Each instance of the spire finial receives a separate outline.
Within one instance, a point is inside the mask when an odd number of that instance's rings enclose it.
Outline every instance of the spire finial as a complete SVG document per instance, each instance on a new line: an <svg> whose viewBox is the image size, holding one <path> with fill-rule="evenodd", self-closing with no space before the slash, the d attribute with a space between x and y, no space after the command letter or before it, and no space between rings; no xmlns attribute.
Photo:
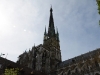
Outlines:
<svg viewBox="0 0 100 75"><path fill-rule="evenodd" d="M51 3L51 7L52 9L52 5Z"/></svg>
<svg viewBox="0 0 100 75"><path fill-rule="evenodd" d="M57 25L56 27L56 34L57 32Z"/></svg>
<svg viewBox="0 0 100 75"><path fill-rule="evenodd" d="M54 11L53 10L52 7L52 3L51 5L50 12Z"/></svg>
<svg viewBox="0 0 100 75"><path fill-rule="evenodd" d="M34 46L35 48L35 44L34 42Z"/></svg>
<svg viewBox="0 0 100 75"><path fill-rule="evenodd" d="M57 30L56 34L57 36L56 37L59 42L59 35L57 25L56 27L56 32Z"/></svg>
<svg viewBox="0 0 100 75"><path fill-rule="evenodd" d="M45 33L46 31L46 24L45 26Z"/></svg>
<svg viewBox="0 0 100 75"><path fill-rule="evenodd" d="M57 35L58 33L58 29L56 25Z"/></svg>
<svg viewBox="0 0 100 75"><path fill-rule="evenodd" d="M44 35L46 35L46 24L45 26L45 30Z"/></svg>

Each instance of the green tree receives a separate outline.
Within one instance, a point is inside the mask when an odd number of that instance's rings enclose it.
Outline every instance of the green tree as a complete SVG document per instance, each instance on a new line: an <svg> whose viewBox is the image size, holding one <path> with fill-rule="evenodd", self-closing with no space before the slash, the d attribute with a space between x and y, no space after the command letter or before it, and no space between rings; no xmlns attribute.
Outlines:
<svg viewBox="0 0 100 75"><path fill-rule="evenodd" d="M98 7L98 12L100 15L100 0L96 0Z"/></svg>
<svg viewBox="0 0 100 75"><path fill-rule="evenodd" d="M100 16L100 0L96 0L98 7L98 12ZM100 24L100 19L99 21L99 26Z"/></svg>
<svg viewBox="0 0 100 75"><path fill-rule="evenodd" d="M4 75L18 75L19 71L19 69L17 68L13 68L9 69L5 69L5 71Z"/></svg>

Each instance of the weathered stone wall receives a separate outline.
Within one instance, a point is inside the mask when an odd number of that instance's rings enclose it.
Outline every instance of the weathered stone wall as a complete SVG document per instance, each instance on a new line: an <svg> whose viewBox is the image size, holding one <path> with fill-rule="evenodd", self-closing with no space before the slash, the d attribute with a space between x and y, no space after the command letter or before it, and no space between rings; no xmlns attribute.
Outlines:
<svg viewBox="0 0 100 75"><path fill-rule="evenodd" d="M59 64L59 60L61 60L61 53L59 53L59 52L56 48L52 47L50 49L52 50L48 50L44 48L42 44L39 45L35 47L35 46L30 50L27 52L26 51L22 54L19 56L19 60L17 62L22 65L30 68L38 71L42 71L48 73L50 73L53 69L54 71L57 67L58 62Z"/></svg>
<svg viewBox="0 0 100 75"><path fill-rule="evenodd" d="M60 64L58 69L56 70L56 74L59 75L93 75L100 74L100 49L99 49L92 51L85 54L81 55L77 57L75 57L71 59L65 61Z"/></svg>

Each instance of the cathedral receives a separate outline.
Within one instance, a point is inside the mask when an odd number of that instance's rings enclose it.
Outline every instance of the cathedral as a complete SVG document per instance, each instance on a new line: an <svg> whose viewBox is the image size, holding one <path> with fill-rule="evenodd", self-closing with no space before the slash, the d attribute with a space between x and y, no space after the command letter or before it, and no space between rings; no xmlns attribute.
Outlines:
<svg viewBox="0 0 100 75"><path fill-rule="evenodd" d="M48 30L47 32L46 27L44 33L43 44L41 44L37 46L34 45L31 50L30 49L27 53L26 51L20 55L19 54L19 58L17 62L19 64L27 67L37 71L43 72L49 75L100 75L100 49L97 49L92 51L73 58L63 61L62 60L61 56L60 43L58 30L57 28L55 29L53 17L53 10L51 6L50 10L50 14Z"/></svg>

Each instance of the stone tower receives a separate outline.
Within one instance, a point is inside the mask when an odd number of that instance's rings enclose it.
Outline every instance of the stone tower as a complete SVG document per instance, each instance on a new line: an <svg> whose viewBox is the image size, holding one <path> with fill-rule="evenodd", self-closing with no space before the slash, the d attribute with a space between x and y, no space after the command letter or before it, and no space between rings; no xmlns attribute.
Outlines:
<svg viewBox="0 0 100 75"><path fill-rule="evenodd" d="M27 53L26 51L22 54L19 56L19 60L16 62L24 66L26 66L35 70L44 72L48 74L49 74L53 71L54 71L58 68L58 64L62 61L61 58L60 43L59 45L60 40L59 42L59 36L58 29L57 29L55 33L55 30L53 16L53 12L52 14L53 10L51 6L50 10L50 14L49 23L48 32L46 32L46 26L45 29L43 41L43 44L41 44L37 46L34 45L31 50L30 49Z"/></svg>
<svg viewBox="0 0 100 75"><path fill-rule="evenodd" d="M55 33L55 30L53 16L53 12L52 14L53 10L51 6L50 11L50 16L49 21L48 34L46 31L46 27L45 30L44 35L43 46L45 49L49 51L50 55L50 68L51 70L55 70L56 69L58 64L59 64L60 61L61 63L61 55L60 46L59 41L60 43L59 39L59 35L58 30L58 28Z"/></svg>

